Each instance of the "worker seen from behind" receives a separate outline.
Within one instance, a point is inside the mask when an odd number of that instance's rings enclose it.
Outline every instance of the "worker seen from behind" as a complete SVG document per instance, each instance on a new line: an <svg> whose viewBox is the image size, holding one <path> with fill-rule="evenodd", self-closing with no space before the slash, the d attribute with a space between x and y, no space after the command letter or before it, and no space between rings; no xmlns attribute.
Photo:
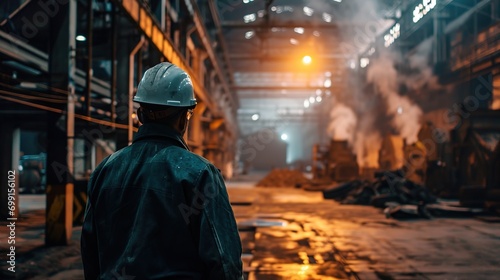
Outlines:
<svg viewBox="0 0 500 280"><path fill-rule="evenodd" d="M234 216L221 173L207 160L191 152L183 139L192 112L196 105L192 84L189 75L173 64L163 62L146 71L139 85L134 101L140 103L138 117L142 124L132 144L105 158L92 174L88 188L88 199L82 231L81 246L85 279L208 279L225 280L242 279L241 244Z"/></svg>

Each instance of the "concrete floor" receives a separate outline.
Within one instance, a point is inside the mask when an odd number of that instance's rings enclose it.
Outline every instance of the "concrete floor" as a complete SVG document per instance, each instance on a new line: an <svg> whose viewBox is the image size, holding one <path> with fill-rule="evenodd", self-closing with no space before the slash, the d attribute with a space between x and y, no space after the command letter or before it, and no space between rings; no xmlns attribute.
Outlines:
<svg viewBox="0 0 500 280"><path fill-rule="evenodd" d="M229 182L227 186L240 229L243 242L245 270L249 279L267 280L272 279L454 279L500 279L500 223L488 223L471 218L463 219L445 219L402 221L387 219L379 209L366 206L340 205L333 201L323 199L321 193L292 189L255 188L252 181ZM79 227L74 228L73 240L71 246L47 248L43 246L44 215L43 210L24 212L25 220L18 223L18 247L19 251L17 279L83 279L79 254ZM44 195L20 198L28 209L43 208ZM1 229L0 234L0 261L4 259L5 231ZM0 266L0 279L5 279L4 266Z"/></svg>
<svg viewBox="0 0 500 280"><path fill-rule="evenodd" d="M257 227L254 233L243 231L244 249L253 256L248 256L246 268L250 279L442 279L500 279L500 223L487 223L473 218L400 221L385 218L381 210L368 206L342 205L330 200L323 200L321 193L290 189L271 189L255 188L249 185L240 184L228 190L239 224L260 223L264 227ZM275 226L267 227L274 222Z"/></svg>

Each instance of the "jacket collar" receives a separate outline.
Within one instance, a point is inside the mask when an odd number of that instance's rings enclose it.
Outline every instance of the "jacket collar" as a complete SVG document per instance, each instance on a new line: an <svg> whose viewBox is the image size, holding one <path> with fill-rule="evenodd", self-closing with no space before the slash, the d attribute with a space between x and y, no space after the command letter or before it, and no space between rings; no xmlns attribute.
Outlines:
<svg viewBox="0 0 500 280"><path fill-rule="evenodd" d="M162 138L167 141L173 142L175 145L185 149L190 150L188 146L179 132L167 125L160 124L154 123L147 123L140 126L138 131L134 138L133 143L144 140L152 138Z"/></svg>

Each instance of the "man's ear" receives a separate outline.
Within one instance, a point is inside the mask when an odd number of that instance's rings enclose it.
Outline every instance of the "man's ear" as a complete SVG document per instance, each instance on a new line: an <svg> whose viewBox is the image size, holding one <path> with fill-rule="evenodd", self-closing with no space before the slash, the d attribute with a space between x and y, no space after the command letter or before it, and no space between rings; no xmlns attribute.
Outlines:
<svg viewBox="0 0 500 280"><path fill-rule="evenodd" d="M141 107L139 107L138 111L137 109L137 115L139 120L143 125L144 123L144 119L143 112Z"/></svg>
<svg viewBox="0 0 500 280"><path fill-rule="evenodd" d="M177 128L179 132L184 135L185 131L186 132L188 124L188 121L186 117L187 111L186 109L186 111L182 111L178 119L177 124Z"/></svg>

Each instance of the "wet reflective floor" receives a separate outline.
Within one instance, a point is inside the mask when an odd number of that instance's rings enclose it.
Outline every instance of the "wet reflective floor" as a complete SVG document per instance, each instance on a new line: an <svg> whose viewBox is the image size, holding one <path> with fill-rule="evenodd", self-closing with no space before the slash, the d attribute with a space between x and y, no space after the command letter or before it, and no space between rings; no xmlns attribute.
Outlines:
<svg viewBox="0 0 500 280"><path fill-rule="evenodd" d="M324 201L320 192L308 192L297 189L278 189L254 188L252 182L229 182L228 189L239 227L244 253L243 257L247 279L257 280L280 279L378 279L384 280L397 279L441 279L445 280L500 279L500 223L488 223L474 218L401 221L386 219L381 210L368 206L342 205L330 200ZM83 274L79 248L80 226L75 226L70 246L54 247L43 247L45 212L42 208L24 215L18 224L16 244L19 248L16 269L16 279L52 280L83 279ZM26 209L39 208L46 199L42 196L22 200ZM0 279L7 279L5 267L0 264ZM6 240L6 231L0 229L0 240ZM0 243L0 251L4 252L6 242Z"/></svg>
<svg viewBox="0 0 500 280"><path fill-rule="evenodd" d="M311 192L295 189L254 188L251 183L241 183L229 184L229 192L239 227L243 244L245 269L248 279L449 279L500 279L500 223L488 223L473 218L461 219L445 219L402 221L386 219L381 210L367 206L341 205L333 201L323 199L320 192Z"/></svg>

